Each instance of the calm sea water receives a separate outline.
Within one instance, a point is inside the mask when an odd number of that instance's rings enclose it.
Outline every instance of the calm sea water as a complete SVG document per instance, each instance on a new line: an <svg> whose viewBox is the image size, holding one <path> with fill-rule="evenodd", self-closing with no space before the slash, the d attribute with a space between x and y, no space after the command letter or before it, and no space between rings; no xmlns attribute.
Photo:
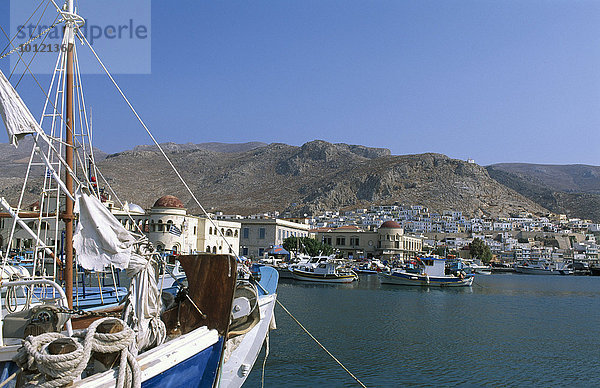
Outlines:
<svg viewBox="0 0 600 388"><path fill-rule="evenodd" d="M574 277L503 274L477 277L473 288L441 289L428 289L378 284L377 275L361 276L360 281L349 285L321 285L281 279L277 297L313 335L368 387L429 386L490 386L499 387L522 386L600 386L600 277ZM353 380L277 306L276 315L278 329L270 333L270 352L266 362L264 387L340 387L357 386ZM263 351L246 383L245 387L261 387Z"/></svg>

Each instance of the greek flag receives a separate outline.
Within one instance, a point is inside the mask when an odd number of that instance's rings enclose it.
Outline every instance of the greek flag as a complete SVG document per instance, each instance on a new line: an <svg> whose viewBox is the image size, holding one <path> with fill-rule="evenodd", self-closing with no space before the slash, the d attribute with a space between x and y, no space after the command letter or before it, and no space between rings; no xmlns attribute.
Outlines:
<svg viewBox="0 0 600 388"><path fill-rule="evenodd" d="M169 233L170 233L176 236L180 236L182 233L182 231L174 225L171 225L169 229Z"/></svg>

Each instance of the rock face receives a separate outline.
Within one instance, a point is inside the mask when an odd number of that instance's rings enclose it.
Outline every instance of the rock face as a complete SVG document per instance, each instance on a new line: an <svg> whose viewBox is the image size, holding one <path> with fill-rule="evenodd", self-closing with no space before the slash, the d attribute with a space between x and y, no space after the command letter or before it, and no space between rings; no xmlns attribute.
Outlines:
<svg viewBox="0 0 600 388"><path fill-rule="evenodd" d="M168 154L205 208L209 210L221 210L227 213L248 214L261 211L290 210L295 214L312 213L324 210L396 203L425 205L433 211L454 209L475 215L508 215L523 209L537 213L545 213L546 209L490 178L485 168L436 154L393 156L389 150L354 145L336 144L315 140L299 147L276 143L237 152L218 152L197 147L183 147L169 146ZM199 210L161 155L150 147L137 147L133 150L107 156L99 165L101 170L121 199L149 207L161 196L171 194L181 199L186 208L194 212ZM14 187L0 179L0 194L14 200L10 187Z"/></svg>
<svg viewBox="0 0 600 388"><path fill-rule="evenodd" d="M600 167L584 165L545 165L517 163L494 164L486 168L490 176L502 184L513 189L528 198L555 213L563 213L575 217L600 221Z"/></svg>

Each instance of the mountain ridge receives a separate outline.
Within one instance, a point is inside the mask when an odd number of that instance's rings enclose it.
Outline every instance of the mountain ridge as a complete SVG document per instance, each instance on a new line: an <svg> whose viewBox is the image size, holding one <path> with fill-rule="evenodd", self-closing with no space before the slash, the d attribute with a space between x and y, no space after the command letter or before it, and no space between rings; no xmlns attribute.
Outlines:
<svg viewBox="0 0 600 388"><path fill-rule="evenodd" d="M236 144L218 143L183 144L165 143L164 149L206 209L244 215L273 210L281 211L288 210L297 215L376 204L389 204L396 203L428 206L432 211L457 210L476 216L506 216L516 214L523 210L546 215L550 208L558 208L553 201L574 202L573 198L555 196L541 183L534 187L540 198L519 194L524 180L497 167L484 167L436 153L405 155L392 155L389 149L314 140L299 146L276 143L249 142ZM154 146L137 146L130 150L102 156L98 164L112 187L126 200L148 208L160 197L167 194L178 196L192 213L199 210ZM13 201L20 188L15 171L0 176L0 194ZM508 175L514 182L501 183L500 174ZM38 193L33 189L27 192L33 201ZM7 160L0 158L0 166Z"/></svg>

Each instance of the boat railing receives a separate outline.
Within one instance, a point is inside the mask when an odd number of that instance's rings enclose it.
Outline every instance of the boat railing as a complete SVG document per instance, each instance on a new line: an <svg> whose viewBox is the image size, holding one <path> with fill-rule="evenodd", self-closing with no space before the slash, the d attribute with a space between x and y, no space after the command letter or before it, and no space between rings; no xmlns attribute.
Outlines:
<svg viewBox="0 0 600 388"><path fill-rule="evenodd" d="M8 281L4 283L0 284L0 288L17 287L21 286L40 285L44 285L48 286L53 287L60 296L57 300L63 308L68 308L68 304L66 295L62 287L55 282L51 280L45 279L31 279L25 280ZM3 317L1 308L0 310L0 346L4 346L3 327ZM68 336L72 336L72 328L71 319L69 319L65 325ZM2 304L1 296L0 298L0 304Z"/></svg>

